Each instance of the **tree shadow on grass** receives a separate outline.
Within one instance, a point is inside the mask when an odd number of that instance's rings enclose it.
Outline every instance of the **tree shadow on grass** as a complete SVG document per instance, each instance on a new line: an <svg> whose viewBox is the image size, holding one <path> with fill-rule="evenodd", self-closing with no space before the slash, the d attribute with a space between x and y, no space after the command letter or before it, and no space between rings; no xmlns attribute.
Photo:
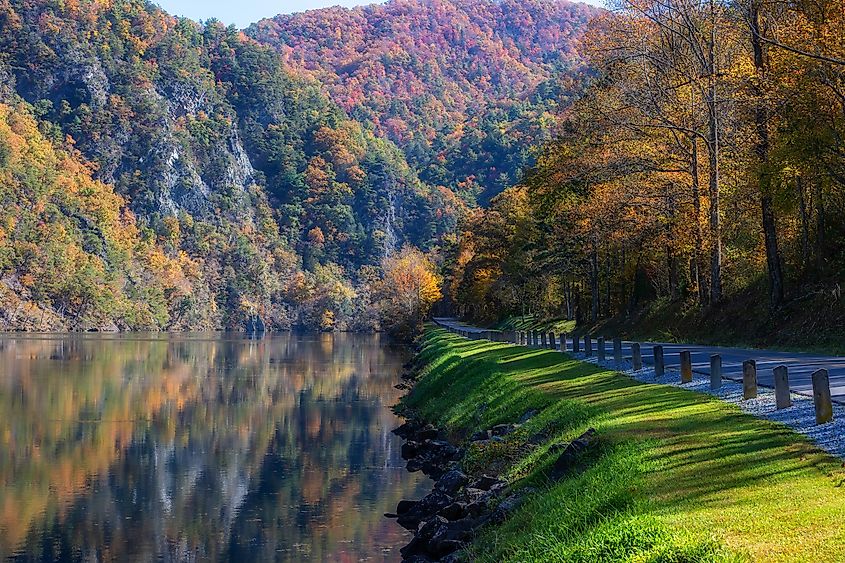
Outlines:
<svg viewBox="0 0 845 563"><path fill-rule="evenodd" d="M499 422L511 422L529 407L553 408L556 403L572 401L589 405L589 414L558 421L555 431L566 433L593 423L610 442L645 441L656 444L648 450L656 470L649 478L649 487L653 494L668 504L675 502L726 503L732 492L802 477L817 478L825 473L831 487L844 480L834 460L813 447L801 436L779 425L744 414L737 408L705 395L673 387L642 383L600 367L576 361L556 352L482 341L465 340L450 335L429 340L436 351L447 347L458 355L430 374L444 384L460 387L459 400L441 408L465 413L483 405L485 413L472 416L452 415L451 421L482 426Z"/></svg>

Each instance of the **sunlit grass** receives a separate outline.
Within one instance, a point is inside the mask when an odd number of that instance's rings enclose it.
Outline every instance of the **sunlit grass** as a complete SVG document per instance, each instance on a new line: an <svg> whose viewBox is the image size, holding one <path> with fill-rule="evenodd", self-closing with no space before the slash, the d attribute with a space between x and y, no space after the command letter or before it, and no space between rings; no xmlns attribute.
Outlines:
<svg viewBox="0 0 845 563"><path fill-rule="evenodd" d="M641 384L622 375L573 360L556 353L482 341L465 340L439 329L428 330L422 353L424 376L406 402L427 417L462 433L516 420L531 408L542 412L518 431L516 441L544 430L548 436L534 449L525 449L507 464L506 475L541 488L525 506L501 527L488 530L476 543L473 558L486 561L743 561L845 561L845 474L841 462L814 448L801 436L781 426L743 414L738 408L706 396L671 387ZM570 440L593 426L600 435L599 453L583 473L550 486L542 473L556 457L547 451L552 444ZM477 461L485 453L471 452L469 461Z"/></svg>

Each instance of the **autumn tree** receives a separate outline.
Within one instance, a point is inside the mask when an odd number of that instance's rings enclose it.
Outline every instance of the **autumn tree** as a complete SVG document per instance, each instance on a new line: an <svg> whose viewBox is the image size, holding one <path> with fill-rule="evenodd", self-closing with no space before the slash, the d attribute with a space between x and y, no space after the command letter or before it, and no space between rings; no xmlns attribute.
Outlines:
<svg viewBox="0 0 845 563"><path fill-rule="evenodd" d="M432 261L418 249L406 245L401 250L386 257L382 262L383 276L377 292L384 326L392 332L405 336L412 335L429 313L433 304L441 297L441 280Z"/></svg>

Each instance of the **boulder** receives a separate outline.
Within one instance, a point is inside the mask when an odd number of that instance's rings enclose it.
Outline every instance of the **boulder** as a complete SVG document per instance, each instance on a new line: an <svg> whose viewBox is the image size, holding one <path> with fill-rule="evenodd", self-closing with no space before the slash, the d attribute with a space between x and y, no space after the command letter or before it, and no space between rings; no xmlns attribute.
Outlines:
<svg viewBox="0 0 845 563"><path fill-rule="evenodd" d="M435 440L438 436L439 432L436 428L429 426L425 428L420 430L416 434L416 439L421 441L428 440Z"/></svg>
<svg viewBox="0 0 845 563"><path fill-rule="evenodd" d="M400 549L400 553L403 557L403 561L407 562L422 563L428 563L433 560L423 554L427 547L427 541L415 536L414 536L409 543Z"/></svg>
<svg viewBox="0 0 845 563"><path fill-rule="evenodd" d="M417 456L420 450L421 446L418 442L409 440L402 444L401 449L401 455L403 459L408 460L413 458Z"/></svg>
<svg viewBox="0 0 845 563"><path fill-rule="evenodd" d="M519 420L519 424L523 424L538 414L537 410L532 409L525 412Z"/></svg>
<svg viewBox="0 0 845 563"><path fill-rule="evenodd" d="M405 514L415 506L420 501L408 500L401 500L397 506L396 513L399 515Z"/></svg>
<svg viewBox="0 0 845 563"><path fill-rule="evenodd" d="M451 504L441 510L438 514L450 521L460 520L468 515L467 507L467 503L458 501Z"/></svg>
<svg viewBox="0 0 845 563"><path fill-rule="evenodd" d="M416 537L426 541L429 540L437 534L443 526L448 525L448 520L441 516L435 516L420 522L416 532Z"/></svg>
<svg viewBox="0 0 845 563"><path fill-rule="evenodd" d="M473 433L470 438L470 441L475 442L488 440L490 437L490 433L487 429Z"/></svg>
<svg viewBox="0 0 845 563"><path fill-rule="evenodd" d="M504 499L496 508L491 515L491 520L496 523L502 523L525 501L525 496L524 492L519 494L513 494Z"/></svg>
<svg viewBox="0 0 845 563"><path fill-rule="evenodd" d="M501 437L510 434L516 427L516 425L510 424L500 424L494 426L491 430L493 436L497 436Z"/></svg>
<svg viewBox="0 0 845 563"><path fill-rule="evenodd" d="M479 489L485 491L489 491L494 485L505 482L494 477L487 475L483 475L471 483L470 488Z"/></svg>
<svg viewBox="0 0 845 563"><path fill-rule="evenodd" d="M448 495L440 491L433 491L415 504L408 510L400 514L397 521L401 526L409 530L416 530L420 522L429 517L436 515L439 511L453 503L454 499Z"/></svg>
<svg viewBox="0 0 845 563"><path fill-rule="evenodd" d="M452 495L456 494L459 490L469 482L469 478L462 472L456 469L452 469L441 476L435 485L435 489L439 490L447 494Z"/></svg>
<svg viewBox="0 0 845 563"><path fill-rule="evenodd" d="M415 433L418 431L421 425L417 421L409 420L404 423L398 427L393 430L392 433L404 439L408 439Z"/></svg>
<svg viewBox="0 0 845 563"><path fill-rule="evenodd" d="M429 549L434 548L434 552L440 557L439 561L442 561L442 557L460 550L464 545L463 541L446 539L437 541L436 545L428 547Z"/></svg>
<svg viewBox="0 0 845 563"><path fill-rule="evenodd" d="M413 458L408 461L406 465L407 471L412 472L417 472L422 470L423 466L424 460L419 458Z"/></svg>
<svg viewBox="0 0 845 563"><path fill-rule="evenodd" d="M586 451L590 449L596 442L596 429L590 428L575 440L564 446L551 471L551 478L557 480L561 478L571 471Z"/></svg>

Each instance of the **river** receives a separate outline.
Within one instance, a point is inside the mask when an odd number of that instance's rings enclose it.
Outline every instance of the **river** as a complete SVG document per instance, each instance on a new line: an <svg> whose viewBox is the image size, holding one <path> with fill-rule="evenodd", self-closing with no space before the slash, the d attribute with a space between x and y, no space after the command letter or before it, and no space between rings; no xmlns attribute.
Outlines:
<svg viewBox="0 0 845 563"><path fill-rule="evenodd" d="M399 423L389 408L401 394L394 387L406 357L377 335L316 335L274 334L254 341L237 334L31 335L1 335L0 348L0 557L25 561L398 561L400 547L411 537L383 512L392 512L400 498L421 498L431 486L422 476L406 472L399 453L401 441L389 431Z"/></svg>

